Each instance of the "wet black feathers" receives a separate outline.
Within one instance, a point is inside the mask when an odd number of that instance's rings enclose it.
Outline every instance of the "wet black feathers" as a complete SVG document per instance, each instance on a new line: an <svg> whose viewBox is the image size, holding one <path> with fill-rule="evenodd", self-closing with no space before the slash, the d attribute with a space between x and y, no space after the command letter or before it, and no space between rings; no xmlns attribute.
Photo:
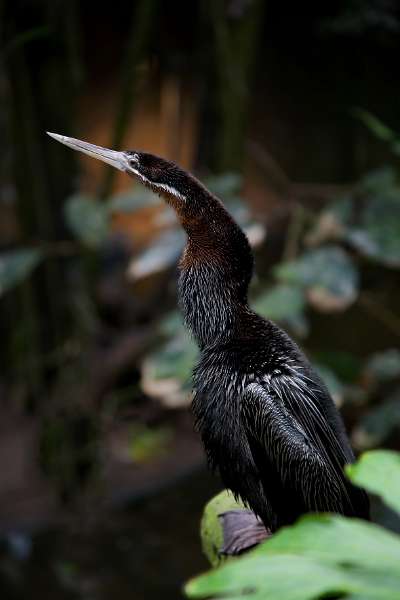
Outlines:
<svg viewBox="0 0 400 600"><path fill-rule="evenodd" d="M343 473L344 465L355 460L341 421L326 389L297 347L284 332L249 311L247 319L254 320L253 328L249 325L244 337L213 346L203 352L194 377L196 391L193 404L193 408L211 466L219 470L226 486L242 497L272 531L295 520L301 513L313 511L319 512L328 511L368 518L368 501L364 492L352 486Z"/></svg>
<svg viewBox="0 0 400 600"><path fill-rule="evenodd" d="M302 513L312 511L328 511L368 518L368 499L364 492L352 486L344 474L344 465L355 460L340 417L327 390L302 353L288 335L271 322L255 314L247 304L247 290L252 275L253 259L247 238L222 205L199 181L174 164L152 156L140 154L139 163L146 185L159 191L174 208L189 239L180 264L179 301L185 322L200 347L200 359L194 373L194 391L193 410L211 467L219 471L225 485L244 500L271 531L292 522Z"/></svg>

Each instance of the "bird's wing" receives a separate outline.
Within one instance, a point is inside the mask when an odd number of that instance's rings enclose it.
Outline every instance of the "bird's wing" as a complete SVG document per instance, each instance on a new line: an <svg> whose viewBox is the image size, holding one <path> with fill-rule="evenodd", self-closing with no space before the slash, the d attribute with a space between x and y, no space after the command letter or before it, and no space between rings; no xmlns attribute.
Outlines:
<svg viewBox="0 0 400 600"><path fill-rule="evenodd" d="M269 463L268 470L274 470L286 495L294 494L305 510L314 511L351 512L351 501L348 488L343 472L343 453L332 429L312 399L302 392L302 413L306 415L300 423L296 416L296 412L288 408L287 399L282 396L286 389L279 385L278 392L273 388L256 383L252 383L246 388L243 405L243 417L250 445L256 463L262 475L265 458ZM302 391L295 388L294 394ZM339 458L335 453L339 451Z"/></svg>

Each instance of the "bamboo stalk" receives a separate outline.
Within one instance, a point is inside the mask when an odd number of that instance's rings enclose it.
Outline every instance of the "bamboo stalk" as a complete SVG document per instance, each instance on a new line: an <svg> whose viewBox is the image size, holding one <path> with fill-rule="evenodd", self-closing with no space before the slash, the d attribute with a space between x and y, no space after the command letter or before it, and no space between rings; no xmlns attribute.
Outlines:
<svg viewBox="0 0 400 600"><path fill-rule="evenodd" d="M109 146L112 148L118 148L120 147L134 107L135 101L136 66L142 57L152 30L151 28L158 0L140 0L133 15L132 24L127 46L124 53L121 68L121 77L120 92L116 112L113 130ZM115 169L110 168L106 168L103 180L100 187L99 193L99 197L106 198L110 193L116 173Z"/></svg>
<svg viewBox="0 0 400 600"><path fill-rule="evenodd" d="M218 170L239 169L243 159L245 131L248 111L249 93L249 88L252 78L252 68L254 64L259 37L263 5L262 0L254 0L243 8L243 15L228 17L226 9L226 3L222 0L210 0L209 5L210 17L214 33L217 76L219 115L221 126L217 139L217 152L216 163Z"/></svg>

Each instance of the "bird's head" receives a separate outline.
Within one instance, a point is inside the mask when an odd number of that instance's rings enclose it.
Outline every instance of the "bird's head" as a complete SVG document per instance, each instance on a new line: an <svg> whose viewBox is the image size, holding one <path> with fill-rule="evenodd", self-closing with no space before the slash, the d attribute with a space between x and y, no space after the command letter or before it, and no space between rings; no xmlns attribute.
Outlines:
<svg viewBox="0 0 400 600"><path fill-rule="evenodd" d="M76 139L48 132L51 137L73 149L98 159L122 171L133 177L157 194L162 195L175 210L182 225L191 240L196 240L196 256L189 255L191 259L196 258L205 262L221 260L225 262L225 272L232 271L232 279L246 284L240 287L246 288L252 271L253 260L248 240L217 198L206 189L195 177L172 162L152 154L134 150L118 151L112 150ZM189 260L187 253L185 258Z"/></svg>
<svg viewBox="0 0 400 600"><path fill-rule="evenodd" d="M187 303L187 316L191 313L192 308L199 305L198 293L200 285L206 292L208 306L215 299L215 312L227 315L235 312L232 302L234 298L242 304L246 302L248 284L252 275L253 259L249 243L245 235L216 197L210 192L193 176L174 163L149 153L132 150L122 151L115 151L76 139L48 132L51 137L73 149L98 159L132 176L154 192L162 195L175 210L182 225L188 236L188 243L180 264L182 274L181 279L181 288L187 291L181 293L183 305ZM213 328L223 327L221 320L217 318ZM221 308L221 296L230 299L225 302L225 308ZM193 325L192 330L200 330L202 326ZM192 319L188 316L188 322Z"/></svg>
<svg viewBox="0 0 400 600"><path fill-rule="evenodd" d="M190 193L191 177L174 163L152 154L133 150L121 151L112 150L73 138L47 132L51 137L73 149L84 153L92 157L100 160L122 171L135 178L156 193L162 194L176 206L185 202Z"/></svg>

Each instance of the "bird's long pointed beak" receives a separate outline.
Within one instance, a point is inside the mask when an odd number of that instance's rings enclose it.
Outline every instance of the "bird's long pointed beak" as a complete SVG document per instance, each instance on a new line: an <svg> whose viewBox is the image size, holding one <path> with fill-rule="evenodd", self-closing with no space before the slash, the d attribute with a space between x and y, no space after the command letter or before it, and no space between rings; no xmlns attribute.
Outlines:
<svg viewBox="0 0 400 600"><path fill-rule="evenodd" d="M126 171L129 165L127 156L125 152L112 150L73 138L49 132L45 132L51 137L73 149L84 153L91 157L96 158L122 171Z"/></svg>

